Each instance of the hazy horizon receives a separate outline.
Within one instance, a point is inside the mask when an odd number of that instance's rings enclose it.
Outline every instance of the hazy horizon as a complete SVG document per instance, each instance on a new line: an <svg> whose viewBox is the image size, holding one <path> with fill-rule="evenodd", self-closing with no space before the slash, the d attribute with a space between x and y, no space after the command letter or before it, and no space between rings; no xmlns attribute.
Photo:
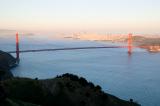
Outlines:
<svg viewBox="0 0 160 106"><path fill-rule="evenodd" d="M7 0L1 0L0 3L1 8L0 11L1 12L0 17L1 17L0 21L1 25L0 24L0 29L6 29L19 31L44 32L64 31L69 32L83 31L90 32L98 32L119 33L127 33L131 32L133 33L156 34L160 34L160 12L159 14L160 9L159 4L160 6L160 0L118 0L120 1L114 0L58 0L13 0L15 1Z"/></svg>

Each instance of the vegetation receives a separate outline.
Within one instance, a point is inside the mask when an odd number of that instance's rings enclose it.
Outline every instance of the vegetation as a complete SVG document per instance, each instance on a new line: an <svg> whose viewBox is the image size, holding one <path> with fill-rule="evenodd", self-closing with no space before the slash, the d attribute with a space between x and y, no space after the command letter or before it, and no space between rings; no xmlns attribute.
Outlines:
<svg viewBox="0 0 160 106"><path fill-rule="evenodd" d="M40 80L36 79L20 78L13 78L8 80L2 81L2 85L5 90L8 99L9 97L11 101L18 103L30 103L32 104L27 106L33 106L33 104L39 105L42 106L139 106L139 105L133 102L125 101L118 98L109 94L107 94L102 91L100 86L96 86L92 83L87 81L85 78L79 77L75 75L69 74L67 73L52 79ZM19 101L21 102L16 102ZM19 105L14 105L17 106Z"/></svg>

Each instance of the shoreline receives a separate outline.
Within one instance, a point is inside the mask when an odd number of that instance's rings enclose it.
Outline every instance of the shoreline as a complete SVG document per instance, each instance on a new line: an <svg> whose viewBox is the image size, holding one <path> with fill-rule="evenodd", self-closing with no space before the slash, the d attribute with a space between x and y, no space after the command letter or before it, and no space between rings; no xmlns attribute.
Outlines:
<svg viewBox="0 0 160 106"><path fill-rule="evenodd" d="M134 46L139 46L139 48L145 49L149 52L154 53L159 53L160 51L160 36L133 36L132 41ZM119 35L121 36L117 36L115 35L114 37L114 35L106 37L106 36L97 35L93 34L89 35L81 34L83 35L78 34L80 35L75 35L67 37L64 37L64 39L82 40L89 41L96 41L103 42L118 43L128 43L128 39L127 36Z"/></svg>
<svg viewBox="0 0 160 106"><path fill-rule="evenodd" d="M73 106L79 106L81 103L95 106L99 106L103 104L105 106L109 106L107 105L114 106L123 106L129 106L131 105L136 106L140 106L140 105L136 103L131 99L130 100L130 101L123 100L116 97L101 90L101 87L98 85L95 86L92 82L88 82L85 78L76 76L76 75L66 73L66 74L61 75L54 78L42 80L40 80L37 78L35 79L23 78L11 76L5 79L1 80L0 85L0 89L2 92L0 93L1 101L2 101L0 104L5 106L6 104L10 104L10 106L14 105L12 104L17 104L16 106L19 104L24 104L20 106L37 106L41 105L50 106L49 104L53 104L58 106L62 106L66 105L62 103L68 102L67 103L67 105ZM16 66L16 62L14 58L10 55L4 52L2 52L8 55L2 56L6 59L9 59L6 61L10 61L10 59L14 59L14 63ZM12 64L13 66L13 62L10 62L10 65L7 65L9 70L8 70L10 73L10 69L14 67L8 67ZM38 98L40 99L35 99L35 95L39 95ZM50 101L51 98L48 95L52 95L53 100ZM50 86L55 86L54 88L50 89L49 85ZM87 97L91 102L86 102ZM96 100L91 99L97 95L95 99ZM5 61L0 60L1 64ZM57 91L56 96L53 92ZM25 99L21 99L24 97L25 95ZM42 95L44 94L49 93L46 95ZM28 92L27 95L25 92ZM80 100L79 96L80 97L82 98ZM67 99L62 99L62 98L66 98ZM7 92L7 96L6 94L5 92ZM83 91L82 93L79 92ZM36 92L34 90L35 88ZM23 94L24 91L25 94ZM83 93L83 92L87 92L85 93ZM75 91L77 92L72 92ZM60 99L55 99L58 98ZM84 101L79 101L82 100Z"/></svg>

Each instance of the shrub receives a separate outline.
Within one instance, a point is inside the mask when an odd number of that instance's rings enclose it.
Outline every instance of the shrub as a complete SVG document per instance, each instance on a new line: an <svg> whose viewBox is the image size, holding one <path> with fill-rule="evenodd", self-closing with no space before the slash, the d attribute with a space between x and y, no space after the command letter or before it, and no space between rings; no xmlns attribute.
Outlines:
<svg viewBox="0 0 160 106"><path fill-rule="evenodd" d="M95 88L97 90L101 90L101 88L98 84Z"/></svg>
<svg viewBox="0 0 160 106"><path fill-rule="evenodd" d="M92 90L95 86L92 82L89 82L88 85Z"/></svg>
<svg viewBox="0 0 160 106"><path fill-rule="evenodd" d="M87 86L88 83L86 79L81 77L80 76L79 83L83 86Z"/></svg>

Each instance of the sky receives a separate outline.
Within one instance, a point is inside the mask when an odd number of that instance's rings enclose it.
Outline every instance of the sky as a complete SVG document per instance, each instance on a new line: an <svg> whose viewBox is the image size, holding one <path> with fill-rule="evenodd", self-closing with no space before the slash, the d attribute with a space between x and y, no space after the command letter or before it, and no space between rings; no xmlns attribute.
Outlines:
<svg viewBox="0 0 160 106"><path fill-rule="evenodd" d="M58 30L79 31L103 31L109 33L115 32L118 33L126 33L130 32L137 33L160 33L160 0L0 0L0 29L24 30L33 31L54 31Z"/></svg>

